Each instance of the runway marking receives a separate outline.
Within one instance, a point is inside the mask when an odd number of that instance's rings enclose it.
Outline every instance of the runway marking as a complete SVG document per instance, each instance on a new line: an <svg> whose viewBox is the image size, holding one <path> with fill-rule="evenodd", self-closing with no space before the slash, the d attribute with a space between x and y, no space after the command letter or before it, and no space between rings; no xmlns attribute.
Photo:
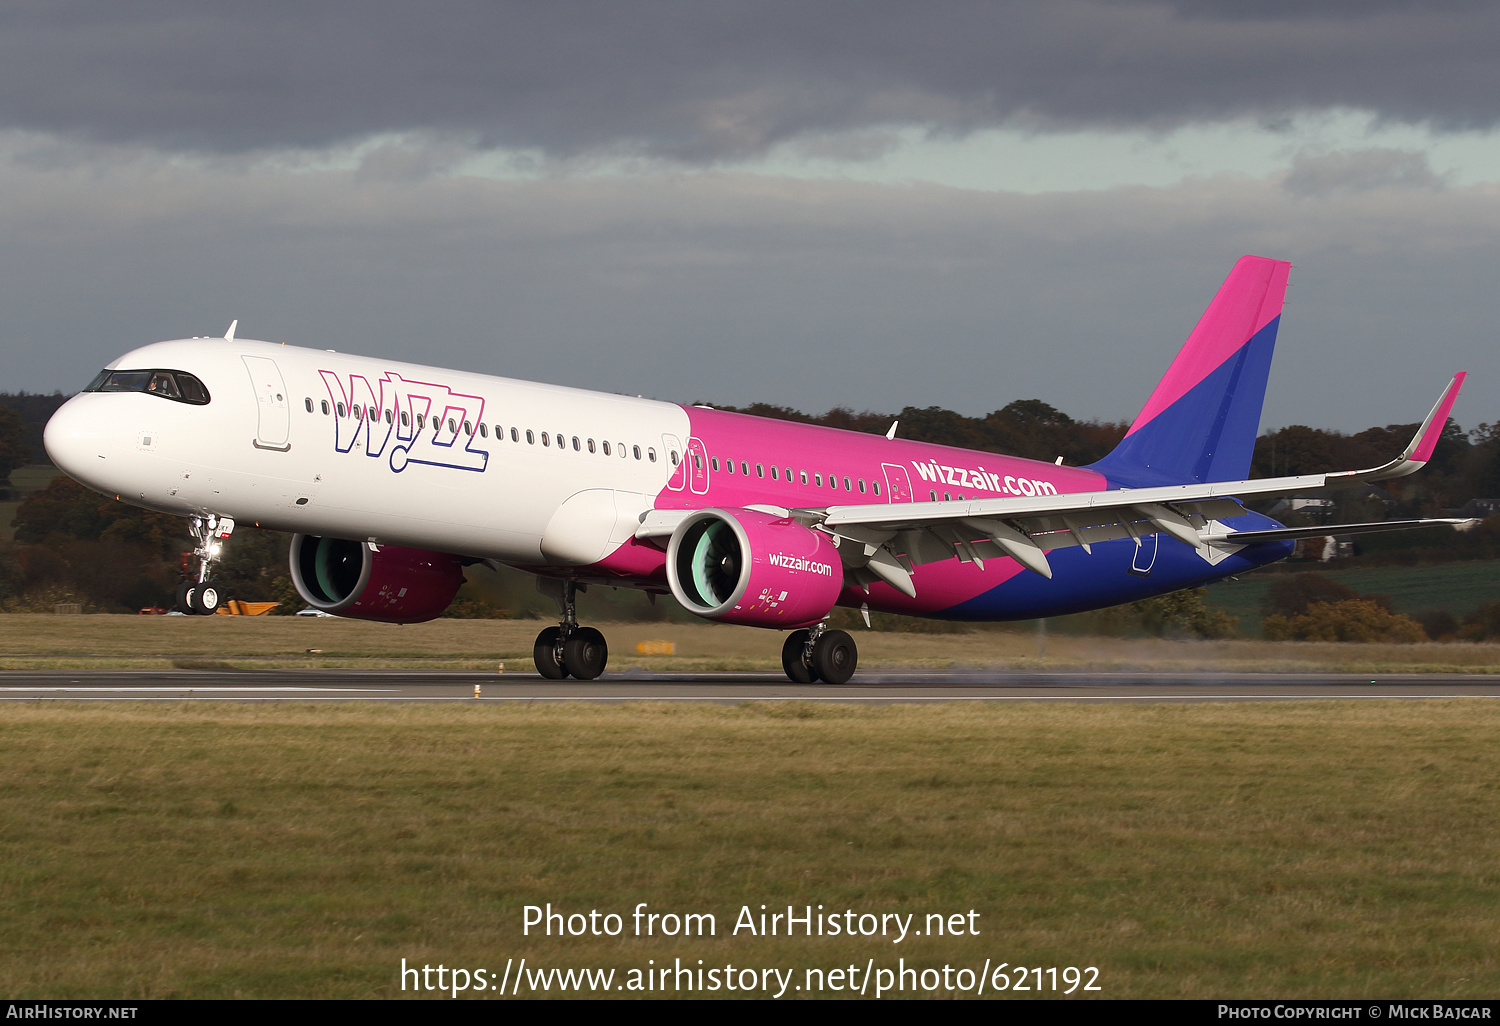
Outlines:
<svg viewBox="0 0 1500 1026"><path fill-rule="evenodd" d="M482 696L479 700L467 695L445 696L369 696L361 700L376 702L467 702L471 703L534 702L743 702L798 701L915 703L928 702L1112 702L1154 701L1189 702L1233 701L1334 701L1402 699L1411 700L1431 700L1462 697L1496 699L1500 695L1451 693L1444 694L1287 695L1243 694L1161 695L1000 695L978 696L856 695L831 696L765 695L686 696L668 695L572 696ZM177 698L157 697L152 693L168 689L138 688L92 689L104 692L140 692L134 697L98 697L94 701L171 701ZM202 701L225 701L264 702L286 700L268 696L203 695ZM310 696L301 700L313 702L344 700L335 696ZM1 696L0 701L26 701L27 695ZM86 689L13 689L9 690L66 692ZM201 692L233 689L196 689ZM268 688L257 690L272 691L293 690ZM331 691L340 689L305 689Z"/></svg>

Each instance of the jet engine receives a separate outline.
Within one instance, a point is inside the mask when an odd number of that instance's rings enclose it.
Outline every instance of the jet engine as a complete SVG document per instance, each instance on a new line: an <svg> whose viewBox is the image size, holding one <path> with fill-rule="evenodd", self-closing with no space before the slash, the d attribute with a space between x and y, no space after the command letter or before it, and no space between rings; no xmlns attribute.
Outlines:
<svg viewBox="0 0 1500 1026"><path fill-rule="evenodd" d="M668 544L667 574L672 593L686 609L704 618L733 624L782 629L805 627L818 622L832 609L843 587L843 567L832 539L789 518L743 508L700 510L688 516L675 529Z"/></svg>
<svg viewBox="0 0 1500 1026"><path fill-rule="evenodd" d="M295 534L290 547L290 573L299 595L315 609L346 617L392 623L417 623L437 618L450 604L463 581L460 558L451 554L334 538Z"/></svg>

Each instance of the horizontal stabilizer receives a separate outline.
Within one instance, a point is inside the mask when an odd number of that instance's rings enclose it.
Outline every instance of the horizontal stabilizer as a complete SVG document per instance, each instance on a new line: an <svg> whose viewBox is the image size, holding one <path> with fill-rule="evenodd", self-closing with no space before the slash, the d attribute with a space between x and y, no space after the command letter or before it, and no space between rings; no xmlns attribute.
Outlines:
<svg viewBox="0 0 1500 1026"><path fill-rule="evenodd" d="M1249 544L1264 542L1341 535L1371 533L1439 526L1449 526L1458 527L1474 523L1473 519L1432 518L1426 519L1284 528L1254 531L1233 531L1203 535L1203 540L1208 543Z"/></svg>

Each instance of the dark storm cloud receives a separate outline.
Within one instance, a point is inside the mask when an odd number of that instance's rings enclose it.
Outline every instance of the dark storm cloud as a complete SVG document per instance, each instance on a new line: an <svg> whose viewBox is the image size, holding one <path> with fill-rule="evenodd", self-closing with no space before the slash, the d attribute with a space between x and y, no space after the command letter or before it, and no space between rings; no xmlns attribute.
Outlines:
<svg viewBox="0 0 1500 1026"><path fill-rule="evenodd" d="M544 3L410 2L216 4L14 0L0 9L0 126L180 148L218 150L324 144L383 131L458 132L487 143L541 148L557 155L616 148L700 161L750 155L793 135L913 122L946 133L1011 122L1040 128L1158 126L1243 115L1271 119L1309 108L1352 105L1391 119L1457 127L1490 126L1500 117L1493 62L1500 43L1500 10L1493 4L1420 5L1392 2L1024 2L681 2L677 0L550 0Z"/></svg>
<svg viewBox="0 0 1500 1026"><path fill-rule="evenodd" d="M381 179L346 170L289 174L222 161L167 161L112 150L65 168L0 163L0 340L7 389L77 388L117 354L158 338L221 334L234 317L243 336L675 400L886 410L934 404L979 415L1019 398L1039 397L1078 417L1131 418L1238 256L1249 251L1296 263L1266 411L1266 424L1309 423L1348 430L1418 419L1453 370L1474 372L1457 415L1464 425L1500 419L1491 382L1500 378L1493 328L1500 315L1493 269L1500 260L1500 210L1494 186L1435 187L1416 163L1385 151L1344 154L1281 177L1192 179L1176 186L1028 196L919 185L893 186L712 173L503 182L447 177Z"/></svg>

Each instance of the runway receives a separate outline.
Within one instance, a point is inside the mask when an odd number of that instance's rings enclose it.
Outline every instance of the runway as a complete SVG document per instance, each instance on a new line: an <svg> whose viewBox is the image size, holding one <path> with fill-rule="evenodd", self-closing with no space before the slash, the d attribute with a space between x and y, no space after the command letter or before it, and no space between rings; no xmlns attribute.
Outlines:
<svg viewBox="0 0 1500 1026"><path fill-rule="evenodd" d="M692 702L824 701L868 704L985 701L1161 702L1409 699L1500 696L1500 675L1419 674L1405 675L1095 672L931 671L868 671L843 686L793 684L778 673L612 673L592 682L546 680L535 674L444 671L290 670L250 671L186 670L0 671L0 701L467 702L471 703L679 701Z"/></svg>

